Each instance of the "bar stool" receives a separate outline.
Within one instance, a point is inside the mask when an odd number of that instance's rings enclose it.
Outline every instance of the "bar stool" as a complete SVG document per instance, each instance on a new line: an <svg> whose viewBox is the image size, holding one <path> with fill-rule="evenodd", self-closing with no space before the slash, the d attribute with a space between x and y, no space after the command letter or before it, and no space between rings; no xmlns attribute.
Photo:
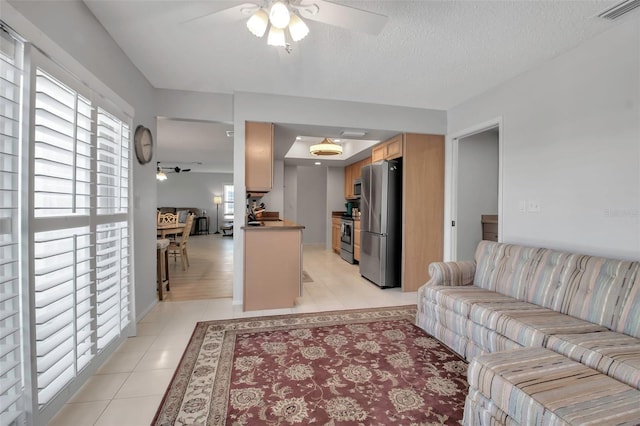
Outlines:
<svg viewBox="0 0 640 426"><path fill-rule="evenodd" d="M157 239L157 289L160 301L164 300L163 299L163 289L166 284L166 290L170 291L169 279L168 252L168 248L170 243L170 239Z"/></svg>

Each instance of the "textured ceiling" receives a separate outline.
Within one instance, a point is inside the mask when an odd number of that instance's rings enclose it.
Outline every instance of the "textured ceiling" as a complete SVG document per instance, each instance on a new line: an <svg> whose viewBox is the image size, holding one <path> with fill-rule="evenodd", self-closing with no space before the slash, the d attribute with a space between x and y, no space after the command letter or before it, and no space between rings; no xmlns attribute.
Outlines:
<svg viewBox="0 0 640 426"><path fill-rule="evenodd" d="M307 20L311 34L294 45L292 53L266 45L266 38L256 38L245 27L245 18L238 16L234 20L221 13L194 19L244 3L240 1L138 0L84 0L91 11L153 86L159 88L222 93L253 92L447 110L524 72L566 51L616 24L594 17L618 1L597 1L566 0L546 1L406 1L402 0L334 1L390 17L380 34L375 36ZM206 158L207 163L193 170L231 172L232 150L230 139L202 131L203 123L160 121L158 127L158 158L162 161L196 161ZM276 129L276 158L283 158L297 135L312 136L333 136L341 130L311 126L302 129L280 124ZM306 164L311 161L299 159L297 163Z"/></svg>
<svg viewBox="0 0 640 426"><path fill-rule="evenodd" d="M243 1L216 1L84 0L89 8L133 62L155 87L195 91L230 93L239 91L277 94L440 109L448 109L505 81L561 53L613 25L594 16L617 1L591 1L569 0L545 1L417 1L386 0L382 1L335 1L388 16L388 22L379 35L375 36L309 21L310 35L294 45L292 54L266 44L266 38L256 38L246 29L244 20L220 19L216 16L184 22L209 13L237 5Z"/></svg>

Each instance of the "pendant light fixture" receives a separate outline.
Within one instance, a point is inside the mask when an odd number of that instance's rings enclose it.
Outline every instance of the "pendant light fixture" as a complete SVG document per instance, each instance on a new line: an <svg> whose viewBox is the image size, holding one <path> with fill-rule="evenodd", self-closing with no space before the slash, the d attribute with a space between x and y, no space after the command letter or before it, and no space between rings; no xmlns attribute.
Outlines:
<svg viewBox="0 0 640 426"><path fill-rule="evenodd" d="M285 30L287 27L292 40L297 42L303 39L309 33L309 29L305 22L292 10L292 6L288 1L277 1L274 2L268 10L262 8L257 10L248 20L246 24L250 32L258 37L263 37L269 27L269 32L267 40L268 45L286 47L286 37Z"/></svg>
<svg viewBox="0 0 640 426"><path fill-rule="evenodd" d="M317 156L327 156L338 155L342 154L342 146L337 144L331 140L326 137L321 143L314 145L310 146L310 153Z"/></svg>

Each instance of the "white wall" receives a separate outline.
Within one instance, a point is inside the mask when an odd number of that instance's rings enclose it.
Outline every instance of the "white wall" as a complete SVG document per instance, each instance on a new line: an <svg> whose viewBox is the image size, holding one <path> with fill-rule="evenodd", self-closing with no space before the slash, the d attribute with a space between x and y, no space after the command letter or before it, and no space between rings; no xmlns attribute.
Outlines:
<svg viewBox="0 0 640 426"><path fill-rule="evenodd" d="M459 139L458 152L458 195L456 223L457 233L457 260L473 260L477 245L482 239L481 214L498 214L498 134L494 129Z"/></svg>
<svg viewBox="0 0 640 426"><path fill-rule="evenodd" d="M577 251L584 253L639 260L640 256L640 29L639 19L631 19L545 64L451 110L448 114L449 135L453 135L478 124L501 116L503 121L502 210L503 241ZM519 203L524 200L539 200L540 212L519 212ZM451 184L450 169L447 182Z"/></svg>
<svg viewBox="0 0 640 426"><path fill-rule="evenodd" d="M275 211L279 212L280 218L290 219L284 215L285 210L284 205L284 201L285 195L284 190L285 168L283 160L274 160L274 167L273 190L263 196L261 200L266 205L266 210L271 212Z"/></svg>
<svg viewBox="0 0 640 426"><path fill-rule="evenodd" d="M206 214L210 219L210 232L215 232L216 224L216 207L212 200L215 195L223 196L223 185L228 184L233 184L233 174L229 173L206 173L185 172L178 174L172 173L168 173L168 179L164 181L157 181L157 207L192 207L206 210ZM220 204L219 220L218 224L222 226L223 220L223 206Z"/></svg>
<svg viewBox="0 0 640 426"><path fill-rule="evenodd" d="M327 168L323 167L305 166L298 166L297 171L297 203L298 223L305 226L303 233L303 244L325 244L327 223L326 217L327 193Z"/></svg>
<svg viewBox="0 0 640 426"><path fill-rule="evenodd" d="M327 176L326 209L324 219L326 224L325 245L327 250L332 250L332 226L331 213L334 211L345 211L344 184L344 167L327 167Z"/></svg>
<svg viewBox="0 0 640 426"><path fill-rule="evenodd" d="M216 122L233 123L233 95L227 94L208 93L163 89L156 89L154 94L155 96L155 106L158 117L178 119L199 120Z"/></svg>
<svg viewBox="0 0 640 426"><path fill-rule="evenodd" d="M293 166L289 165L284 167L284 186L283 190L284 194L284 204L283 217L294 222L298 222L297 207L297 166Z"/></svg>
<svg viewBox="0 0 640 426"><path fill-rule="evenodd" d="M245 149L244 145L245 133L245 121L279 122L294 124L310 124L351 128L363 128L422 133L446 134L446 111L423 109L327 100L249 93L235 93L233 98L234 142L234 187L237 195L245 191L245 176L244 167ZM243 229L238 232L234 231L234 304L241 304L243 287L244 243ZM237 196L235 223L244 223L244 201ZM298 211L298 222L302 216Z"/></svg>

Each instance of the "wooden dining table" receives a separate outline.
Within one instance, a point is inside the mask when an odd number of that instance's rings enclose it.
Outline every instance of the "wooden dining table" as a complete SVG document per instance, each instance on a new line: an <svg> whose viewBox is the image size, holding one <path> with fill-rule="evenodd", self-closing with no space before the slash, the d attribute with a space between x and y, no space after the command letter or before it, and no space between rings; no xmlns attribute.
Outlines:
<svg viewBox="0 0 640 426"><path fill-rule="evenodd" d="M176 234L181 234L183 231L186 223L172 223L168 224L157 224L157 233L163 240L167 235Z"/></svg>

